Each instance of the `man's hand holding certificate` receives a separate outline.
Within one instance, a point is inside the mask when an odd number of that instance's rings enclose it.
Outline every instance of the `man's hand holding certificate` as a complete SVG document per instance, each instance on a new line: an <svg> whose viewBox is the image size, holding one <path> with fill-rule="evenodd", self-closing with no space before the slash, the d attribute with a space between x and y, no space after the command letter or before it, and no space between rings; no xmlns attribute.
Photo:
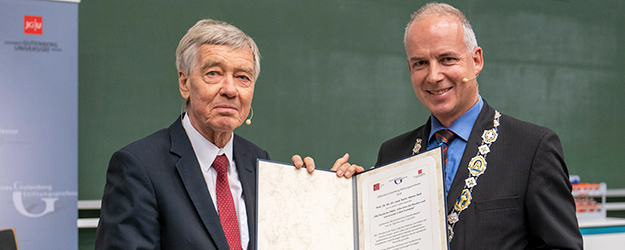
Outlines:
<svg viewBox="0 0 625 250"><path fill-rule="evenodd" d="M298 170L291 165L259 160L258 203L258 249L349 249L380 250L419 249L446 249L446 228L441 156L441 149L436 149L354 175L352 179L338 178L334 172L319 170L309 173L304 170Z"/></svg>

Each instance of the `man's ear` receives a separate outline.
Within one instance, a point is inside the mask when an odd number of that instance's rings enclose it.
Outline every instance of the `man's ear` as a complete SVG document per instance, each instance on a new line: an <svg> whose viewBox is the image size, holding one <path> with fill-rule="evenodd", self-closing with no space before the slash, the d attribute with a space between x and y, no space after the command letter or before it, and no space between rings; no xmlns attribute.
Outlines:
<svg viewBox="0 0 625 250"><path fill-rule="evenodd" d="M188 100L190 95L190 89L189 91L190 85L189 77L182 72L183 71L178 71L179 75L178 79L179 83L179 88L181 96L186 100Z"/></svg>
<svg viewBox="0 0 625 250"><path fill-rule="evenodd" d="M473 59L475 71L475 75L479 75L484 65L483 54L481 47L476 47L473 53Z"/></svg>

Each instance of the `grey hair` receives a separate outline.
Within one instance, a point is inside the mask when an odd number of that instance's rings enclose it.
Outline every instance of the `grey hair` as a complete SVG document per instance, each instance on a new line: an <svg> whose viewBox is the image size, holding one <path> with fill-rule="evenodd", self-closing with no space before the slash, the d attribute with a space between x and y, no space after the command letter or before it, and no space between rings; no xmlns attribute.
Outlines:
<svg viewBox="0 0 625 250"><path fill-rule="evenodd" d="M425 5L411 15L411 19L407 26L405 30L404 39L404 45L406 45L407 34L412 24L425 18L431 16L452 16L457 18L461 23L463 27L463 40L468 50L472 52L478 46L475 34L469 22L464 14L460 11L452 6L448 4L442 3L437 3L433 2Z"/></svg>
<svg viewBox="0 0 625 250"><path fill-rule="evenodd" d="M208 19L204 19L199 21L192 27L188 31L180 41L176 51L176 65L177 69L187 75L189 75L195 66L197 58L197 48L202 45L225 45L233 49L240 49L246 47L250 48L253 54L254 68L254 81L256 81L260 73L260 54L257 46L252 38L236 27L227 23L220 21Z"/></svg>

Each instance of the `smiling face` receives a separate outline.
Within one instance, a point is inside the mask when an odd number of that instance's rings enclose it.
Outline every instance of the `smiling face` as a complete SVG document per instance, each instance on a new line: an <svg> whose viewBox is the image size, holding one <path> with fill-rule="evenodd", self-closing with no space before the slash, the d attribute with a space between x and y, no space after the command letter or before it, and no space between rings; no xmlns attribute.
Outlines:
<svg viewBox="0 0 625 250"><path fill-rule="evenodd" d="M207 139L219 147L223 147L230 138L232 131L241 125L249 113L254 91L254 64L252 51L248 48L234 49L224 45L208 45L204 44L197 48L197 62L189 75L185 75L182 71L179 71L179 87L182 97L187 100L187 112L192 125Z"/></svg>
<svg viewBox="0 0 625 250"><path fill-rule="evenodd" d="M411 25L406 35L406 50L413 89L419 99L445 127L449 127L453 122L472 107L478 101L478 89L475 77L481 70L483 65L482 50L478 46L474 51L469 51L463 40L463 29L461 24L455 17L447 16L430 16L417 21ZM463 82L463 78L468 78L469 82Z"/></svg>

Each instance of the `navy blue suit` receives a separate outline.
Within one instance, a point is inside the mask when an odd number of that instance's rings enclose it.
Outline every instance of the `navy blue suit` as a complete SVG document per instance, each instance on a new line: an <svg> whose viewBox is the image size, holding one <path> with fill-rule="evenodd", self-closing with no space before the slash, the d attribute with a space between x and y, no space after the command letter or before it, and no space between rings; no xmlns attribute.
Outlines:
<svg viewBox="0 0 625 250"><path fill-rule="evenodd" d="M480 176L472 193L473 198L469 207L460 214L459 221L455 226L453 239L450 246L451 250L500 249L582 249L582 239L577 222L574 200L571 194L571 188L560 142L556 134L549 129L521 121L502 114L498 131L499 137L493 144L486 158L487 168L484 174ZM469 173L467 168L471 158L475 156L482 141L481 137L484 130L493 128L494 109L485 103L474 125L447 198L448 214L461 193ZM431 129L430 120L426 124L414 130L386 141L380 148L376 166L386 164L411 155L417 137L422 139L421 151L426 150L428 137Z"/></svg>
<svg viewBox="0 0 625 250"><path fill-rule="evenodd" d="M169 127L133 143L114 153L110 161L107 173L107 180L103 196L100 220L97 232L96 249L204 249L229 249L228 244L212 201L194 151L179 118ZM256 196L257 158L269 159L268 153L247 140L235 135L233 140L233 154L241 183L247 212L250 241L248 249L255 250L256 210Z"/></svg>

